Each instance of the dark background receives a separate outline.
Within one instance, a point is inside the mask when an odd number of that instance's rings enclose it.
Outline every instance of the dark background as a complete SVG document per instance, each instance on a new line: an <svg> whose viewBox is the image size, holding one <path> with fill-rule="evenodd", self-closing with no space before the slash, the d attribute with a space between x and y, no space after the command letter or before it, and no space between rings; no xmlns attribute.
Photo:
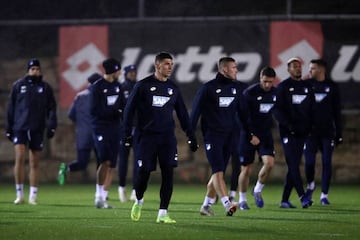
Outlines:
<svg viewBox="0 0 360 240"><path fill-rule="evenodd" d="M44 0L27 1L19 0L12 0L2 4L0 11L0 20L34 20L75 19L119 18L127 18L146 17L183 17L206 16L232 16L263 15L302 14L360 14L360 1L354 0L273 0L270 1L266 0L117 0L78 0L74 1Z"/></svg>

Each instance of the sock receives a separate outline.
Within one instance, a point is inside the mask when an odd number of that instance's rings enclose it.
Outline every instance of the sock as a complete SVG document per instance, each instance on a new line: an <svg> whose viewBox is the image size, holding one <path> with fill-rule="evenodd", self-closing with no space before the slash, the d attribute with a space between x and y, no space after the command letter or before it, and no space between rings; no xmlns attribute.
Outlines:
<svg viewBox="0 0 360 240"><path fill-rule="evenodd" d="M247 199L246 192L239 192L239 203L244 202L244 201L247 202Z"/></svg>
<svg viewBox="0 0 360 240"><path fill-rule="evenodd" d="M315 182L313 181L307 185L307 189L314 190L315 188Z"/></svg>
<svg viewBox="0 0 360 240"><path fill-rule="evenodd" d="M17 198L23 198L24 194L23 188L24 186L24 184L16 184L16 194Z"/></svg>
<svg viewBox="0 0 360 240"><path fill-rule="evenodd" d="M103 192L104 186L102 185L96 184L96 192L95 196L98 198L104 199L103 198Z"/></svg>
<svg viewBox="0 0 360 240"><path fill-rule="evenodd" d="M231 190L229 195L231 195L229 196L235 198L236 194L236 191Z"/></svg>
<svg viewBox="0 0 360 240"><path fill-rule="evenodd" d="M225 208L229 206L231 203L228 196L225 196L221 198L221 201L223 205Z"/></svg>
<svg viewBox="0 0 360 240"><path fill-rule="evenodd" d="M162 216L166 214L167 214L167 209L159 209L158 216Z"/></svg>
<svg viewBox="0 0 360 240"><path fill-rule="evenodd" d="M137 199L135 200L136 204L143 204L144 203L144 199L143 198L139 200Z"/></svg>
<svg viewBox="0 0 360 240"><path fill-rule="evenodd" d="M327 198L328 198L328 194L326 194L322 192L320 198L320 199Z"/></svg>
<svg viewBox="0 0 360 240"><path fill-rule="evenodd" d="M33 186L30 186L30 190L29 199L34 199L35 198L36 200L38 188Z"/></svg>
<svg viewBox="0 0 360 240"><path fill-rule="evenodd" d="M108 191L107 190L103 190L103 199L106 201L108 195Z"/></svg>
<svg viewBox="0 0 360 240"><path fill-rule="evenodd" d="M206 195L203 202L203 206L211 205L210 200L211 198L207 196Z"/></svg>
<svg viewBox="0 0 360 240"><path fill-rule="evenodd" d="M258 181L257 182L255 186L254 191L255 193L260 192L261 192L264 186L264 184L263 184Z"/></svg>
<svg viewBox="0 0 360 240"><path fill-rule="evenodd" d="M208 205L213 205L215 203L216 199L217 198L212 198L208 197Z"/></svg>

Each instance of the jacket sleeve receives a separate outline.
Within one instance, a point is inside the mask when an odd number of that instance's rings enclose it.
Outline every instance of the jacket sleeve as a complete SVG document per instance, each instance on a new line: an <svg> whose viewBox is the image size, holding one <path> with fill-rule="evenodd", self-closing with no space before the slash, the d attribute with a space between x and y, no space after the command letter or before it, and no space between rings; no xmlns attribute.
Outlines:
<svg viewBox="0 0 360 240"><path fill-rule="evenodd" d="M288 118L287 108L286 103L286 98L284 90L284 88L280 85L279 84L276 90L276 102L273 111L274 116L277 121L278 121L279 125L281 125L289 128L291 123L290 122Z"/></svg>
<svg viewBox="0 0 360 240"><path fill-rule="evenodd" d="M341 137L342 135L342 125L341 106L341 100L340 91L337 84L335 82L334 84L334 91L333 102L332 102L334 110L334 118L335 132L337 137Z"/></svg>
<svg viewBox="0 0 360 240"><path fill-rule="evenodd" d="M17 85L15 84L17 83L13 84L10 94L8 98L7 109L7 122L6 131L13 131L14 119L14 114L16 97L17 90L16 92Z"/></svg>
<svg viewBox="0 0 360 240"><path fill-rule="evenodd" d="M50 129L56 129L57 127L57 106L53 91L51 87L47 83L47 93L48 91L47 98L48 96L47 102L48 100L47 109L47 128Z"/></svg>
<svg viewBox="0 0 360 240"><path fill-rule="evenodd" d="M124 111L123 117L124 131L125 137L130 136L131 136L133 124L133 120L136 108L137 108L138 100L138 99L140 95L140 82L138 82L135 86L127 100Z"/></svg>
<svg viewBox="0 0 360 240"><path fill-rule="evenodd" d="M75 124L77 120L76 117L76 107L78 99L78 96L76 96L68 111L68 114L67 114L70 120L72 120Z"/></svg>
<svg viewBox="0 0 360 240"><path fill-rule="evenodd" d="M178 118L180 122L181 127L188 137L192 137L194 136L194 132L191 126L189 115L187 109L180 91L178 89L178 95L175 104L175 110Z"/></svg>
<svg viewBox="0 0 360 240"><path fill-rule="evenodd" d="M190 116L190 120L191 126L194 131L196 131L198 121L202 112L203 99L205 96L205 86L202 86L198 91L193 101L192 108Z"/></svg>

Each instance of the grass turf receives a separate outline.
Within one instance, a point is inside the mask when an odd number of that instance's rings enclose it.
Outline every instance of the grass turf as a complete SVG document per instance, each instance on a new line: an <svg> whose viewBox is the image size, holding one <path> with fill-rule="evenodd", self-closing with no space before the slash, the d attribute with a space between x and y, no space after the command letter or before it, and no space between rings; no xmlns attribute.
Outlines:
<svg viewBox="0 0 360 240"><path fill-rule="evenodd" d="M117 187L113 186L109 195L109 202L115 209L95 209L94 204L94 185L85 185L67 184L63 186L42 184L39 189L37 206L26 204L17 206L11 203L16 198L13 184L0 185L0 240L11 239L63 240L72 239L86 240L95 239L220 239L228 238L264 239L290 239L294 240L315 239L359 239L360 233L360 187L356 185L338 185L332 186L330 195L331 206L319 206L319 189L314 194L314 205L308 209L302 209L294 191L293 190L291 202L299 207L295 209L280 209L278 205L281 197L282 186L269 184L264 188L263 195L266 204L261 210L254 205L252 196L248 193L248 201L251 209L247 211L237 211L233 217L226 217L220 202L213 206L216 216L212 217L199 216L199 209L205 194L205 185L175 185L172 199L169 209L170 216L176 220L177 224L159 224L155 223L159 201L159 184L150 184L145 196L145 202L139 222L132 222L130 216L131 202L122 203L118 202Z"/></svg>

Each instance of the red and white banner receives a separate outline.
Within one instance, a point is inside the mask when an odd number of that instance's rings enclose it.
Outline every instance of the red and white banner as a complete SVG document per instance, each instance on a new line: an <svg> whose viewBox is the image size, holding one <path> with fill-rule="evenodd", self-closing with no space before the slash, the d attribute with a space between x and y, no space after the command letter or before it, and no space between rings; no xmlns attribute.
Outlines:
<svg viewBox="0 0 360 240"><path fill-rule="evenodd" d="M68 108L72 102L77 92L83 89L87 86L87 79L92 73L97 72L101 73L102 71L101 65L103 60L108 56L108 26L96 25L98 26L81 26L61 27L59 31L59 63L60 85L60 106L63 108Z"/></svg>
<svg viewBox="0 0 360 240"><path fill-rule="evenodd" d="M313 59L322 57L323 45L323 34L320 22L271 22L270 27L270 63L275 69L278 77L281 81L289 76L287 69L287 60L293 57L299 57L303 62L302 74L305 78L308 74L308 67L311 60Z"/></svg>

